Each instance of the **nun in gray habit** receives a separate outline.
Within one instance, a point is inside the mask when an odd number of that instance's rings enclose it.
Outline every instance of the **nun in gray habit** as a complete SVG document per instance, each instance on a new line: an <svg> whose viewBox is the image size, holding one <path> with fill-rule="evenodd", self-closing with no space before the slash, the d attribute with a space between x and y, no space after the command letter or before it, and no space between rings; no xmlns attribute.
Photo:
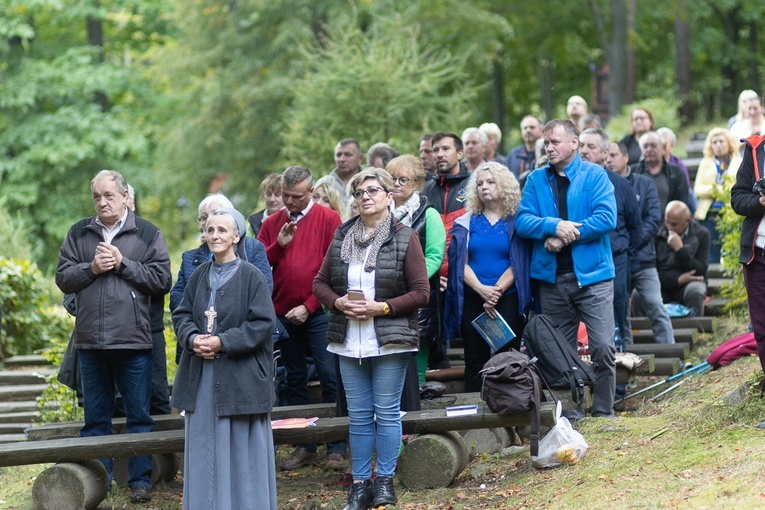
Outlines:
<svg viewBox="0 0 765 510"><path fill-rule="evenodd" d="M182 349L182 353L173 390L172 405L185 411L185 450L183 504L184 510L271 509L277 509L274 451L270 417L273 395L272 335L276 319L267 283L260 270L237 257L237 245L244 236L245 222L243 215L234 209L221 209L210 215L206 225L206 239L214 259L195 270L185 290L182 301L172 314L175 332Z"/></svg>

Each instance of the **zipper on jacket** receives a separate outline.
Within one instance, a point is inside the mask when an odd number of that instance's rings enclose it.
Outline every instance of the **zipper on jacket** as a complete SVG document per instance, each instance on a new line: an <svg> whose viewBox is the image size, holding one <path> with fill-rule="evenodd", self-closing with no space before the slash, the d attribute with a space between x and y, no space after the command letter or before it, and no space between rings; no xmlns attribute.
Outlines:
<svg viewBox="0 0 765 510"><path fill-rule="evenodd" d="M131 290L130 293L132 298L135 317L135 322L136 326L140 326L140 320L138 307L137 298L135 293L136 292Z"/></svg>

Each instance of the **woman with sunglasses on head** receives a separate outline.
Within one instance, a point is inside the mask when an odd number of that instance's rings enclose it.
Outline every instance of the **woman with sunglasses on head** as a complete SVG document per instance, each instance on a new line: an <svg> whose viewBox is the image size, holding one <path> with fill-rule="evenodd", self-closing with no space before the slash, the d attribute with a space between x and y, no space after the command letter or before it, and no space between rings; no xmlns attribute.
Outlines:
<svg viewBox="0 0 765 510"><path fill-rule="evenodd" d="M380 168L367 168L353 177L348 186L359 207L359 216L348 221L338 228L321 268L314 281L314 294L331 312L327 337L329 351L338 355L348 408L353 477L346 510L356 510L397 503L393 482L401 435L400 400L410 356L418 350L418 309L428 303L429 287L425 260L418 236L412 229L396 221L389 208L394 185L389 174ZM377 455L377 477L372 484L372 458Z"/></svg>

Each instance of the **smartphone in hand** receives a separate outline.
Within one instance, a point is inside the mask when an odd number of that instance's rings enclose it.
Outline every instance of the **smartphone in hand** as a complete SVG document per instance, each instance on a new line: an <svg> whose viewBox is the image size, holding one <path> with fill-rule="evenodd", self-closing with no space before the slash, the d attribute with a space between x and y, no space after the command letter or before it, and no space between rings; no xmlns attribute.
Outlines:
<svg viewBox="0 0 765 510"><path fill-rule="evenodd" d="M349 289L347 292L349 301L350 300L357 301L364 301L365 297L363 291L359 290L353 290Z"/></svg>

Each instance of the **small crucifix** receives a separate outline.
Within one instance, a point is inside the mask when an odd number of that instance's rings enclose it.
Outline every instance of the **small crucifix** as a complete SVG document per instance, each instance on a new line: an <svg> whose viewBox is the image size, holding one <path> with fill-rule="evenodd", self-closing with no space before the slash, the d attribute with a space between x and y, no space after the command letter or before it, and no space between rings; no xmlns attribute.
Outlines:
<svg viewBox="0 0 765 510"><path fill-rule="evenodd" d="M210 309L204 312L204 314L207 318L207 334L211 334L213 330L214 321L217 316L217 312L215 311L214 306L211 305Z"/></svg>

